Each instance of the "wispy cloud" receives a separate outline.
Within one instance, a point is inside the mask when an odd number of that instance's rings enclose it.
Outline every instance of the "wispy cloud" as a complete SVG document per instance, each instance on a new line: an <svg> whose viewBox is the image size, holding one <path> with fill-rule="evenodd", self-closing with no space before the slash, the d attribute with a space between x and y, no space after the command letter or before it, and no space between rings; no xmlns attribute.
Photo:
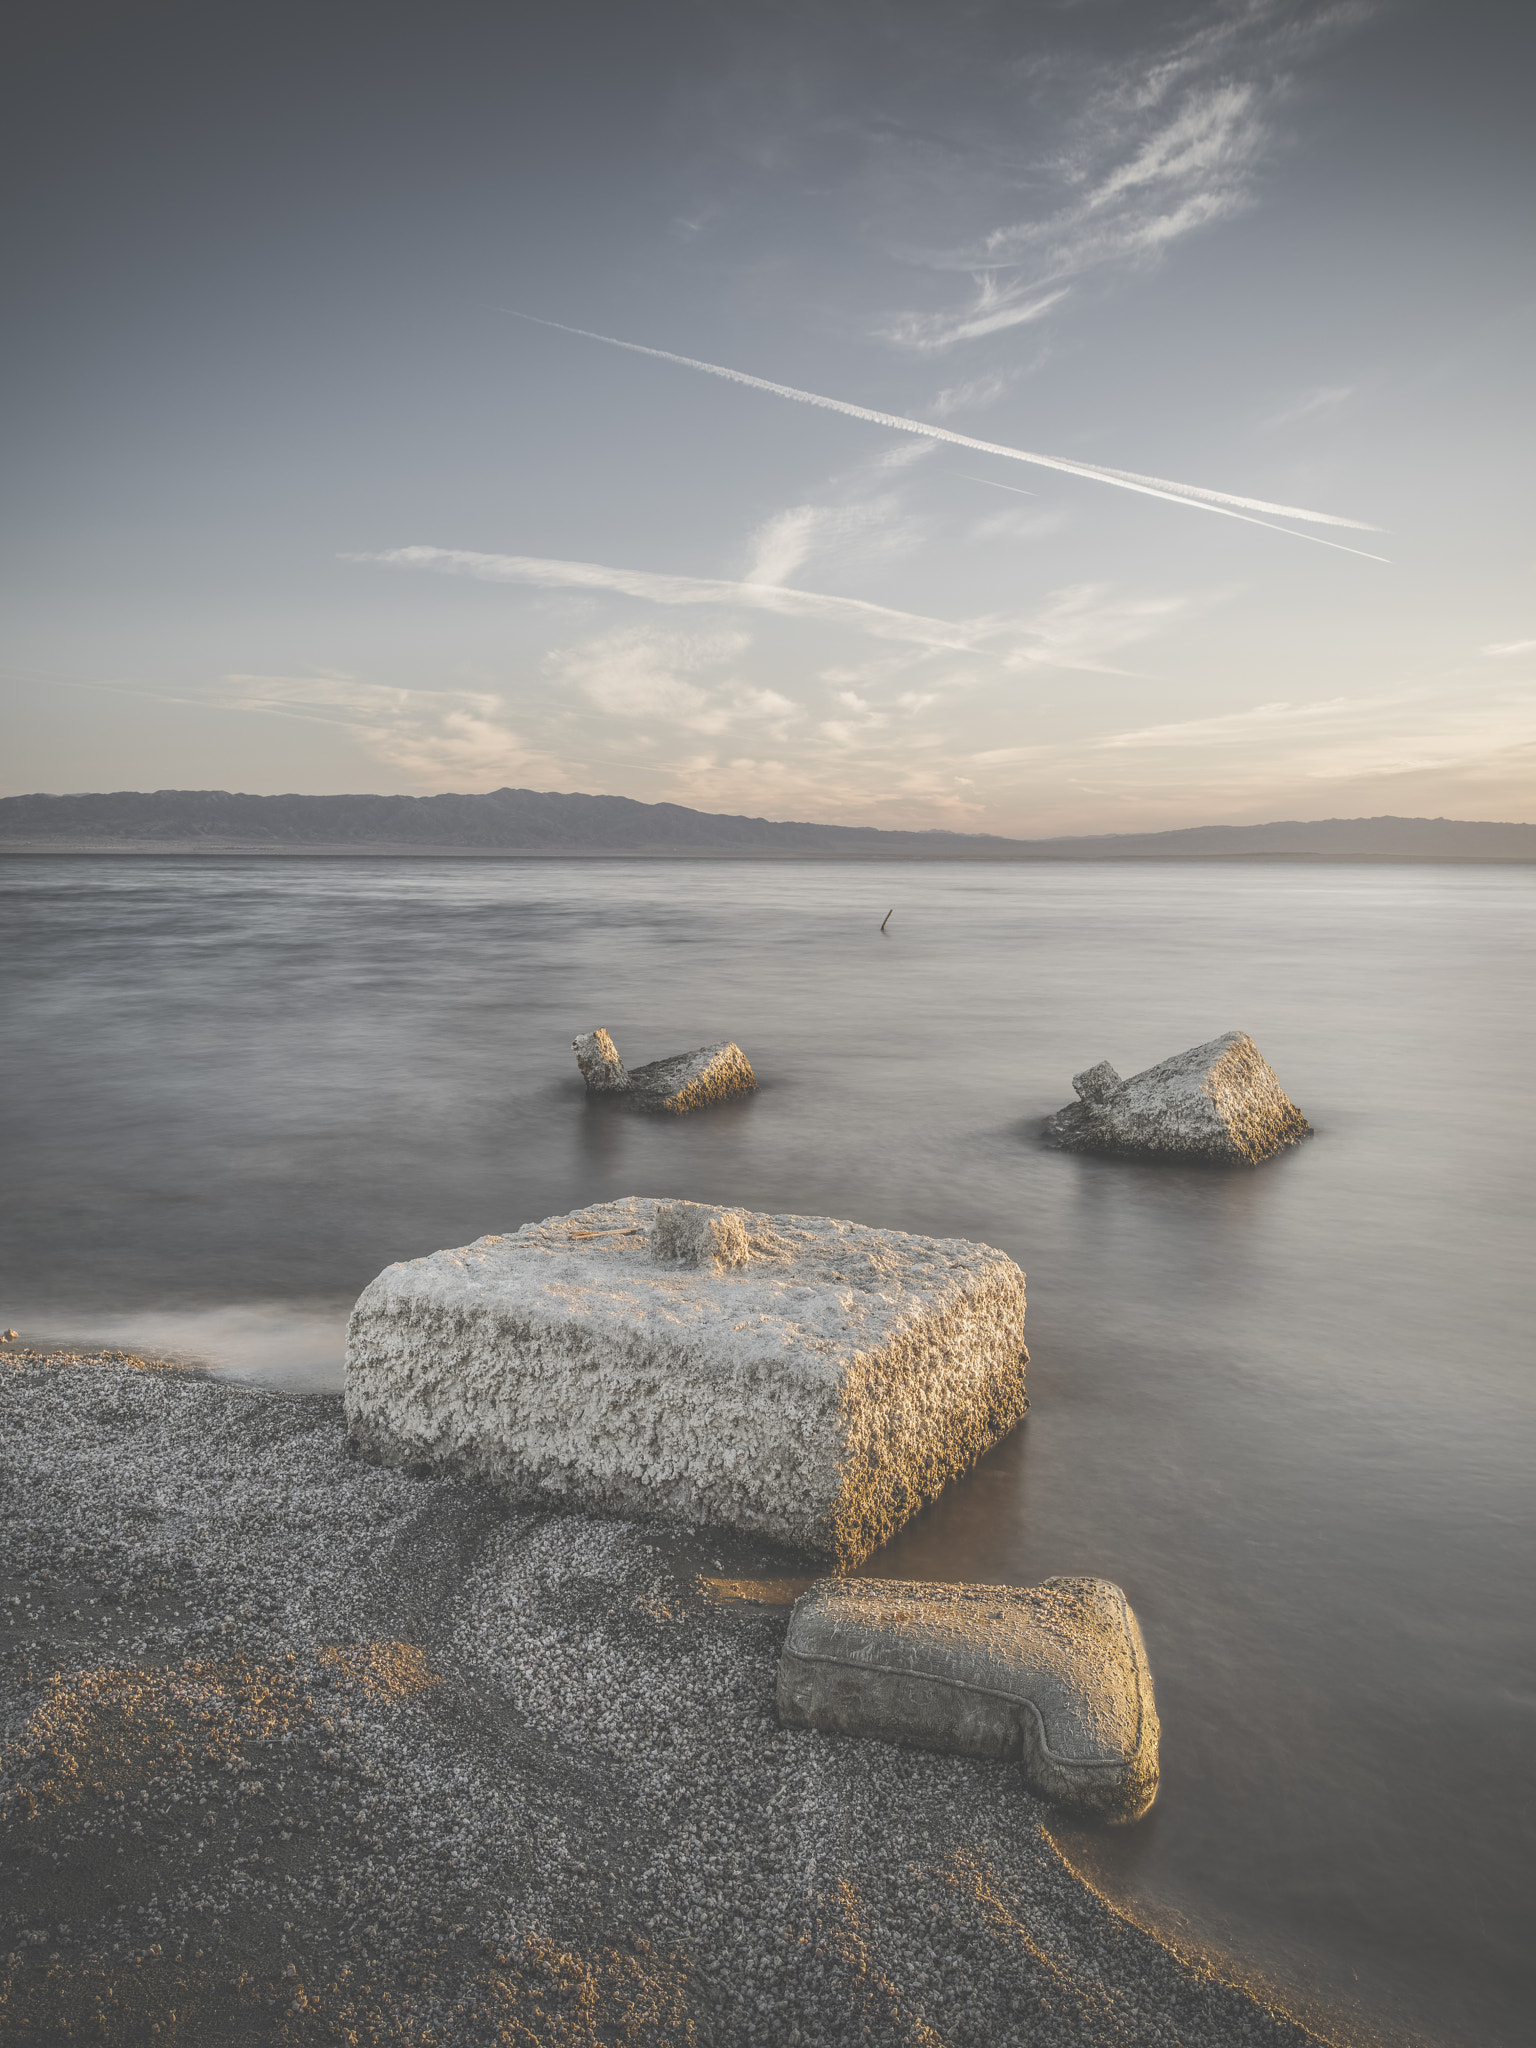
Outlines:
<svg viewBox="0 0 1536 2048"><path fill-rule="evenodd" d="M883 338L904 349L934 354L1040 317L1061 301L1076 280L1107 266L1138 267L1159 259L1180 241L1253 205L1259 173L1276 142L1275 108L1290 85L1295 66L1308 52L1371 9L1327 4L1302 13L1282 0L1243 0L1159 47L1145 48L1086 81L1054 74L1049 64L1035 82L1058 105L1078 96L1066 136L1052 155L1031 165L1027 184L1045 198L1028 216L992 225L949 249L909 252L909 259L933 270L970 272L973 297L958 309L897 314L880 330Z"/></svg>
<svg viewBox="0 0 1536 2048"><path fill-rule="evenodd" d="M846 568L851 565L867 566L911 552L922 542L920 525L903 513L900 500L887 489L861 495L850 494L839 502L798 504L770 517L753 535L746 581L754 585L777 587L812 558Z"/></svg>
<svg viewBox="0 0 1536 2048"><path fill-rule="evenodd" d="M977 339L1032 323L1041 318L1067 297L1070 288L1065 285L1032 298L1025 298L999 283L994 273L983 271L976 276L977 294L974 304L959 317L902 315L887 332L887 338L915 351L938 353L962 341Z"/></svg>
<svg viewBox="0 0 1536 2048"><path fill-rule="evenodd" d="M515 316L541 326L698 371L751 388L890 429L1069 474L1261 526L1273 526L1273 520L1255 517L1259 513L1369 532L1380 530L1364 521L1118 469L1097 466L982 440L941 427L773 382L733 368L519 313ZM1361 556L1367 552L1287 528L1274 528L1295 537Z"/></svg>
<svg viewBox="0 0 1536 2048"><path fill-rule="evenodd" d="M1501 643L1492 643L1484 646L1481 651L1484 656L1497 658L1501 657L1516 656L1536 650L1536 639L1525 639L1517 641Z"/></svg>
<svg viewBox="0 0 1536 2048"><path fill-rule="evenodd" d="M607 592L669 606L729 605L843 623L883 637L960 650L976 645L977 633L959 625L856 599L800 590L779 583L695 577L555 559L483 553L418 545L372 553L347 554L344 560L434 571L497 583ZM780 555L786 561L794 550L794 538L787 536Z"/></svg>
<svg viewBox="0 0 1536 2048"><path fill-rule="evenodd" d="M218 698L228 707L342 729L375 759L424 784L440 787L445 779L503 780L557 766L543 749L527 744L509 722L505 701L497 693L450 688L441 690L405 689L369 683L347 674L321 672L304 675L226 674Z"/></svg>
<svg viewBox="0 0 1536 2048"><path fill-rule="evenodd" d="M345 560L433 571L498 583L605 592L664 606L711 606L764 611L849 625L874 637L903 642L916 649L982 656L1005 673L1047 667L1111 674L1125 673L1105 665L1102 655L1154 633L1186 606L1182 597L1115 601L1102 586L1081 583L1051 594L1042 605L1026 615L992 615L961 621L931 619L861 600L805 591L780 584L694 577L557 560L414 546L381 552L343 556ZM780 559L787 559L795 546L798 529L787 530Z"/></svg>
<svg viewBox="0 0 1536 2048"><path fill-rule="evenodd" d="M1305 702L1273 701L1230 713L1109 734L1097 742L1095 751L1129 756L1183 752L1191 755L1193 787L1215 790L1273 787L1287 777L1294 783L1358 782L1430 773L1471 773L1536 746L1536 699L1528 691L1469 697L1463 690L1447 696L1423 689L1363 697L1341 697ZM1160 760L1152 774L1172 791L1177 787L1177 772ZM1213 776L1197 765L1209 758L1224 763Z"/></svg>
<svg viewBox="0 0 1536 2048"><path fill-rule="evenodd" d="M1300 704L1280 700L1217 716L1159 724L1107 735L1096 743L1100 748L1109 750L1227 746L1252 743L1257 730L1295 729L1331 724L1401 699L1354 700L1343 697Z"/></svg>
<svg viewBox="0 0 1536 2048"><path fill-rule="evenodd" d="M1332 412L1347 402L1353 394L1353 386L1319 387L1305 394L1288 407L1260 422L1258 431L1266 432L1280 429L1326 412Z"/></svg>
<svg viewBox="0 0 1536 2048"><path fill-rule="evenodd" d="M1009 389L1019 373L1015 367L982 374L942 388L933 399L931 410L942 420L957 412L982 410L991 405Z"/></svg>
<svg viewBox="0 0 1536 2048"><path fill-rule="evenodd" d="M750 646L749 636L739 631L693 634L644 626L618 629L575 646L554 650L543 663L544 676L563 689L575 689L609 719L715 738L737 726L748 725L761 728L774 742L788 739L790 725L803 715L802 707L779 692L754 685L733 671Z"/></svg>

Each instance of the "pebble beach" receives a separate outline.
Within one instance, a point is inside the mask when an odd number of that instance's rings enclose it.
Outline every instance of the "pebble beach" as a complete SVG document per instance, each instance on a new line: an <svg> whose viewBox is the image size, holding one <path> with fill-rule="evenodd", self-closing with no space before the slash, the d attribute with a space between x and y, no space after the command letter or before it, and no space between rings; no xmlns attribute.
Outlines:
<svg viewBox="0 0 1536 2048"><path fill-rule="evenodd" d="M778 1728L773 1683L797 1559L712 1532L515 1510L488 1491L367 1466L348 1448L339 1396L279 1394L116 1355L6 1350L0 1365L0 1654L6 1666L0 1817L0 2037L33 2041L826 2044L1053 2048L1053 2044L1298 2044L1318 2037L1132 1926L1074 1874L1051 1841L1051 1816L1009 1767Z"/></svg>

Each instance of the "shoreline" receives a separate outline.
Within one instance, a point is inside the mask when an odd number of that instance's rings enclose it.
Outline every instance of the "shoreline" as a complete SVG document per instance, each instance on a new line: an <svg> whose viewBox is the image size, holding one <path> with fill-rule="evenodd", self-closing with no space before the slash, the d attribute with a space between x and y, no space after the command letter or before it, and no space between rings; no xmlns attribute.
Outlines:
<svg viewBox="0 0 1536 2048"><path fill-rule="evenodd" d="M1074 1871L1012 1767L778 1729L772 1693L784 1608L720 1596L722 1578L753 1584L794 1571L793 1557L725 1534L513 1510L489 1493L362 1465L346 1448L338 1395L287 1395L118 1354L7 1351L0 1353L6 1764L0 1783L0 2019L40 2040L233 2039L424 2041L986 2044L1257 2043L1296 2048L1321 2036L1140 1928Z"/></svg>

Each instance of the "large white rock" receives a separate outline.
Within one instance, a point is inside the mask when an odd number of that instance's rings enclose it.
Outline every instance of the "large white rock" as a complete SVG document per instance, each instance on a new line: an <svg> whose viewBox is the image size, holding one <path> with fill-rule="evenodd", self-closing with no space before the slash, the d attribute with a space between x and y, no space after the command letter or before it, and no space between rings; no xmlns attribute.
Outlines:
<svg viewBox="0 0 1536 2048"><path fill-rule="evenodd" d="M574 1039L573 1048L589 1094L621 1097L628 1107L666 1114L681 1114L757 1090L756 1076L741 1049L732 1040L710 1045L627 1070L607 1029L599 1027Z"/></svg>
<svg viewBox="0 0 1536 2048"><path fill-rule="evenodd" d="M1231 1032L1123 1080L1107 1061L1072 1077L1079 1100L1046 1120L1046 1135L1061 1149L1202 1159L1214 1162L1255 1165L1309 1134L1311 1128L1247 1033Z"/></svg>
<svg viewBox="0 0 1536 2048"><path fill-rule="evenodd" d="M1017 1758L1027 1784L1039 1795L1110 1821L1133 1821L1151 1806L1158 1784L1159 1727L1147 1657L1135 1616L1120 1588L1095 1578L1053 1578L1034 1588L933 1584L862 1578L822 1580L796 1602L781 1657L777 1707L784 1723L988 1758Z"/></svg>
<svg viewBox="0 0 1536 2048"><path fill-rule="evenodd" d="M760 1215L629 1197L387 1268L361 1295L348 1326L346 1411L353 1442L370 1459L480 1478L520 1501L733 1526L806 1551L843 1570L857 1563L1010 1429L1025 1412L1024 1275L1004 1253L972 1241L927 1239L826 1218Z"/></svg>

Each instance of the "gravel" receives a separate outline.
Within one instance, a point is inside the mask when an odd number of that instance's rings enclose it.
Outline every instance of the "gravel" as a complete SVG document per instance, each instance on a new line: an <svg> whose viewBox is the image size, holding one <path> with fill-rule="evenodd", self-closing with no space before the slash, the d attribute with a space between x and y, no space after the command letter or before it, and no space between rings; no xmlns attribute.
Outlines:
<svg viewBox="0 0 1536 2048"><path fill-rule="evenodd" d="M779 1728L772 1703L785 1608L708 1597L711 1582L762 1587L797 1561L744 1538L509 1508L490 1492L363 1465L348 1451L339 1397L283 1395L164 1369L120 1355L7 1352L0 1356L0 1652L5 1674L0 1781L0 2034L36 2041L787 2044L1002 2048L1007 2044L1301 2044L1317 2037L1159 1946L1072 1876L1013 1767Z"/></svg>

